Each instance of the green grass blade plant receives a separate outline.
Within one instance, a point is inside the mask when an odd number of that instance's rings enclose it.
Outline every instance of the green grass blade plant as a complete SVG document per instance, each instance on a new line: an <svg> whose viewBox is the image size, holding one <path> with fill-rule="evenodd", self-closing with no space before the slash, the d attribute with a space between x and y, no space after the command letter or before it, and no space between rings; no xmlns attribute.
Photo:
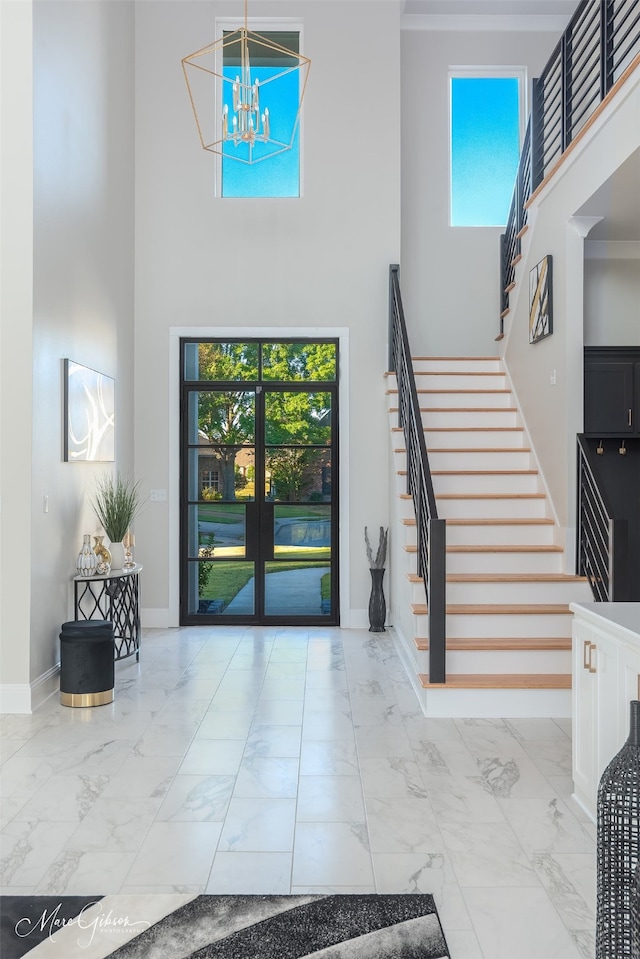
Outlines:
<svg viewBox="0 0 640 959"><path fill-rule="evenodd" d="M96 484L96 490L90 502L98 519L112 543L117 543L121 542L132 523L142 504L140 490L140 481L135 481L128 477L118 474L115 478L111 475L106 475L99 478Z"/></svg>

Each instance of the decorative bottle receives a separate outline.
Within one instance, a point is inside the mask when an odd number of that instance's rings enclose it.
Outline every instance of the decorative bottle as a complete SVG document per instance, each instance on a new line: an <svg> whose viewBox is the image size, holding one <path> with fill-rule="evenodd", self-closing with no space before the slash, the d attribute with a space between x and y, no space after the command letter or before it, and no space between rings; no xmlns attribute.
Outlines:
<svg viewBox="0 0 640 959"><path fill-rule="evenodd" d="M83 534L83 546L78 556L77 565L77 571L79 575L88 577L96 574L97 562L97 557L91 546L90 540L91 540L90 534Z"/></svg>
<svg viewBox="0 0 640 959"><path fill-rule="evenodd" d="M597 888L596 959L627 959L638 954L632 950L632 886L640 855L640 699L630 702L630 732L626 743L606 768L599 782L597 804Z"/></svg>
<svg viewBox="0 0 640 959"><path fill-rule="evenodd" d="M95 535L93 550L97 558L96 572L100 575L107 575L111 569L111 554L109 550L103 543L104 535Z"/></svg>

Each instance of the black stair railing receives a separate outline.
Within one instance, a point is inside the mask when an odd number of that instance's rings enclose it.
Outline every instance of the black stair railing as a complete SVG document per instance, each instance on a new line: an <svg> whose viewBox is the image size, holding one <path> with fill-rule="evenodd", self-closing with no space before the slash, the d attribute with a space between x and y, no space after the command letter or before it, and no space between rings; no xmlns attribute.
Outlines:
<svg viewBox="0 0 640 959"><path fill-rule="evenodd" d="M399 404L399 425L404 430L407 470L407 491L413 498L417 531L417 572L423 579L426 591L429 647L429 681L435 683L446 683L446 521L438 517L428 457L400 291L398 265L390 265L389 318L389 369L396 374Z"/></svg>
<svg viewBox="0 0 640 959"><path fill-rule="evenodd" d="M628 520L614 518L612 510L597 481L597 465L583 434L577 436L578 464L577 547L577 571L588 578L595 600L603 602L620 602L629 599L628 582Z"/></svg>
<svg viewBox="0 0 640 959"><path fill-rule="evenodd" d="M524 141L507 226L500 240L501 277L500 335L504 334L504 320L509 308L509 291L515 277L514 259L519 255L519 233L526 224L526 205L532 194L547 176L605 98L640 54L640 0L582 0L538 79L533 80L532 110L527 135Z"/></svg>

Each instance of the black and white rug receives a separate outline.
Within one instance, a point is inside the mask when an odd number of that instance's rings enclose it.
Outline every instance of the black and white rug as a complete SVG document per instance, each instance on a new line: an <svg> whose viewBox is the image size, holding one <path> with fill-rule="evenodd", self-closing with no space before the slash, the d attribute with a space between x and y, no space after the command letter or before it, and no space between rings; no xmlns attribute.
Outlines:
<svg viewBox="0 0 640 959"><path fill-rule="evenodd" d="M4 959L105 959L245 959L419 959L446 959L450 958L432 895L302 895L284 896L198 895L120 895L100 897L1 897L0 956Z"/></svg>

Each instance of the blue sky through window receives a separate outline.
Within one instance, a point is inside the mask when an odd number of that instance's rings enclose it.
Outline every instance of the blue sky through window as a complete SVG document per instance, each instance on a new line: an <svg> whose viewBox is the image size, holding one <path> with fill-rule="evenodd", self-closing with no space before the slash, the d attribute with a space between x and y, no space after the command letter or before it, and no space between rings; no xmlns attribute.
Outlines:
<svg viewBox="0 0 640 959"><path fill-rule="evenodd" d="M519 125L519 81L517 77L452 77L451 82L451 226L502 226L506 224L518 165L520 148Z"/></svg>
<svg viewBox="0 0 640 959"><path fill-rule="evenodd" d="M291 149L251 165L222 157L222 197L298 197L300 193L299 134L298 128ZM282 65L271 67L252 67L251 78L260 82L260 107L262 112L268 106L270 115L271 138L288 143L296 116L299 99L299 70L293 70L273 82L266 82L268 78L282 73ZM224 67L224 76L233 81L240 71L236 66ZM232 115L231 84L225 84L223 103L227 103ZM267 152L265 145L258 143L254 149L254 156L259 157ZM223 152L232 157L236 149L232 143L227 143Z"/></svg>

